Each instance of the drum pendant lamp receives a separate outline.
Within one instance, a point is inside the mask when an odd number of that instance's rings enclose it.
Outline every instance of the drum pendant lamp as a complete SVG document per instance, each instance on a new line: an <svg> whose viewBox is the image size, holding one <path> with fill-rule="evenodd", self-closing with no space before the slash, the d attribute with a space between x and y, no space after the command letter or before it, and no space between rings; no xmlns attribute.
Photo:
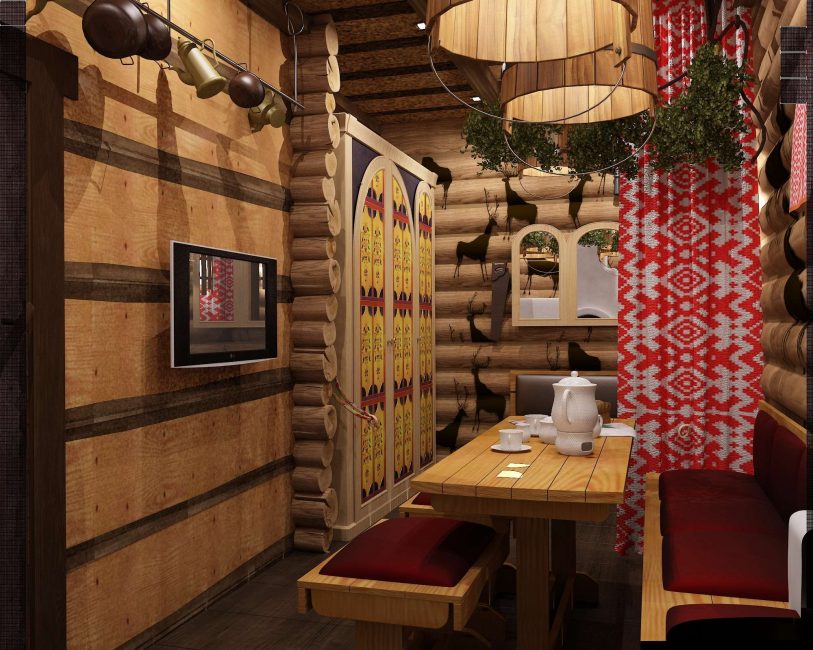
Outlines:
<svg viewBox="0 0 813 650"><path fill-rule="evenodd" d="M501 85L501 106L505 118L536 122L548 122L562 125L591 123L624 118L646 110L653 111L658 94L657 81L657 57L655 52L651 0L633 0L639 20L630 35L629 56L623 68L617 64L616 54L608 49L557 60L509 65L504 73Z"/></svg>
<svg viewBox="0 0 813 650"><path fill-rule="evenodd" d="M433 47L442 49L453 54L492 63L538 62L578 56L613 46L617 38L616 7L622 9L629 18L630 29L634 27L637 21L636 8L638 0L428 0L426 21Z"/></svg>

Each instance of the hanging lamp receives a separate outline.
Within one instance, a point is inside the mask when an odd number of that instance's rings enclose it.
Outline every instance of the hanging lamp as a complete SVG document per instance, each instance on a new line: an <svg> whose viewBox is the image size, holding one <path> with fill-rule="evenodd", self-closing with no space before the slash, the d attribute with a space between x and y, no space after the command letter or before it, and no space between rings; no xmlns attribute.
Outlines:
<svg viewBox="0 0 813 650"><path fill-rule="evenodd" d="M655 52L651 0L633 0L637 8L638 21L630 36L629 57L625 63L622 76L617 63L618 55L609 48L569 58L531 63L518 63L507 67L501 82L501 108L506 119L563 124L583 124L623 118L648 110L652 112L658 95L657 76L657 57Z"/></svg>
<svg viewBox="0 0 813 650"><path fill-rule="evenodd" d="M433 48L440 48L456 55L493 63L535 62L567 58L589 53L608 47L620 50L619 29L622 25L634 28L637 20L636 8L639 0L428 0L426 21Z"/></svg>

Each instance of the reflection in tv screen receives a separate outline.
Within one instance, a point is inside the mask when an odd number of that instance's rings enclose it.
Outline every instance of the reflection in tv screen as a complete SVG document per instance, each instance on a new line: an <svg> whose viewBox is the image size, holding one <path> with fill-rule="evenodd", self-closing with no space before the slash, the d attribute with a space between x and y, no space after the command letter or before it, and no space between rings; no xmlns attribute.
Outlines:
<svg viewBox="0 0 813 650"><path fill-rule="evenodd" d="M191 354L208 354L263 350L266 344L265 285L264 280L268 272L267 264L189 252L189 310L189 350Z"/></svg>

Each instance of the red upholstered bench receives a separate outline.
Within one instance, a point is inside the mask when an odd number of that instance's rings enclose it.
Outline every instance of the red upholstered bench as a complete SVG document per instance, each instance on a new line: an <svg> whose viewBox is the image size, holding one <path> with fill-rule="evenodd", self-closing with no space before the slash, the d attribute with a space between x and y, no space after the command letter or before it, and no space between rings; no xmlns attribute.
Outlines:
<svg viewBox="0 0 813 650"><path fill-rule="evenodd" d="M800 618L795 610L747 605L720 604L676 605L668 611L666 623L666 641L675 644L680 644L715 641L733 642L738 641L753 642L757 640L786 641L799 641L802 635Z"/></svg>
<svg viewBox="0 0 813 650"><path fill-rule="evenodd" d="M663 536L663 585L671 591L782 601L787 601L787 538L788 522L792 513L805 508L806 470L806 448L796 424L791 431L785 418L777 419L777 414L761 408L756 420L754 435L754 476L728 471L694 469L666 471L661 474L659 484L661 532Z"/></svg>
<svg viewBox="0 0 813 650"><path fill-rule="evenodd" d="M477 607L481 592L491 576L499 567L507 553L507 538L484 525L438 517L411 517L384 520L366 531L298 580L299 611L303 613L312 608L324 616L354 620L356 624L356 640L358 649L390 650L403 648L406 628L415 628L463 630Z"/></svg>

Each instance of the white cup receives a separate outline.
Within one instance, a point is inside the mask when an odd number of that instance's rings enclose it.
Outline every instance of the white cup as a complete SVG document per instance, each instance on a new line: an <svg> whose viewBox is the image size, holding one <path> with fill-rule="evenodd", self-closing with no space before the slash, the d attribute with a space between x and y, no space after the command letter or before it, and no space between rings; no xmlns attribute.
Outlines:
<svg viewBox="0 0 813 650"><path fill-rule="evenodd" d="M517 422L515 425L516 429L520 430L522 433L522 442L524 443L529 441L532 434L533 428L533 424L527 421L525 422Z"/></svg>
<svg viewBox="0 0 813 650"><path fill-rule="evenodd" d="M500 439L500 445L503 450L510 451L517 451L521 449L523 431L519 429L499 429Z"/></svg>
<svg viewBox="0 0 813 650"><path fill-rule="evenodd" d="M525 414L525 420L531 424L531 435L539 436L539 423L543 421L546 416L542 414Z"/></svg>

